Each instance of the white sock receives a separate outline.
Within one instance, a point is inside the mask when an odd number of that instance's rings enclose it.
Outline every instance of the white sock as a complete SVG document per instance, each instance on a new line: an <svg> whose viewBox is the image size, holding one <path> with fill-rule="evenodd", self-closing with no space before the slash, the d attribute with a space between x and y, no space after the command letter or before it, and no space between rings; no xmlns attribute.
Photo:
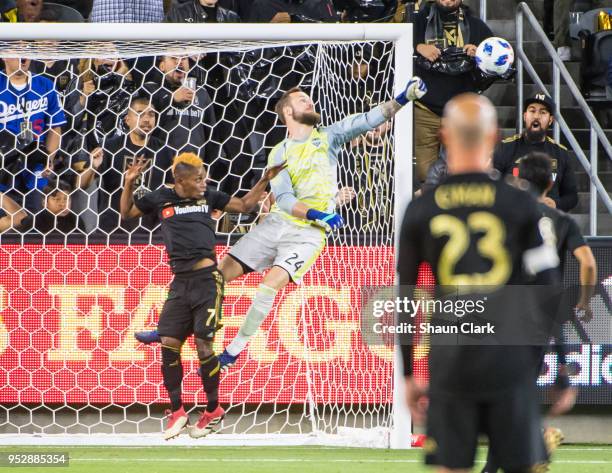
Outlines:
<svg viewBox="0 0 612 473"><path fill-rule="evenodd" d="M262 284L260 284L245 319L240 328L238 333L226 348L226 351L233 356L237 356L246 346L272 308L278 290Z"/></svg>

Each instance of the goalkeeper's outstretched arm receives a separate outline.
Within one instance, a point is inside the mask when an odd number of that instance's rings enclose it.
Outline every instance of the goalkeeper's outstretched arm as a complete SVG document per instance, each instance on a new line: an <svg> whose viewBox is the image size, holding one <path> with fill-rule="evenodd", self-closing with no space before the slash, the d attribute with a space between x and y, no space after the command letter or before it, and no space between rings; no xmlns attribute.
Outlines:
<svg viewBox="0 0 612 473"><path fill-rule="evenodd" d="M415 76L408 83L404 90L394 99L383 103L365 113L352 115L325 128L325 130L329 135L331 147L337 149L343 144L351 140L364 133L375 129L385 122L389 120L407 104L412 101L419 99L427 93L427 88L424 82L420 78Z"/></svg>

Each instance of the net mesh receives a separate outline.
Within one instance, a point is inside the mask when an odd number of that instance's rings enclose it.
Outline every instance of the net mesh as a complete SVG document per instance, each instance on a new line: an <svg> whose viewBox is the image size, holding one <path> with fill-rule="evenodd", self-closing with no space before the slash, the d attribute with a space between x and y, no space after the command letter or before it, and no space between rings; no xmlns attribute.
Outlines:
<svg viewBox="0 0 612 473"><path fill-rule="evenodd" d="M141 190L154 189L169 179L169 159L185 149L199 154L208 166L210 185L238 197L250 189L265 167L269 150L286 136L272 109L282 92L298 84L312 96L326 125L392 98L394 44L386 42L357 42L304 44L136 42L110 43L1 42L0 51L12 80L0 77L0 152L3 161L0 182L3 198L0 286L0 430L6 434L140 434L161 431L168 400L161 377L160 347L139 345L132 332L155 326L171 277L155 221L122 222L118 213L123 171L137 157L144 156L150 163L139 184ZM328 245L300 286L291 284L278 294L273 309L234 368L221 378L220 402L228 407L226 419L216 438L238 434L337 434L354 429L368 429L384 440L391 423L392 381L392 349L365 346L359 334L360 288L393 284L393 126L391 122L346 144L340 152L338 207L348 224L328 240ZM252 273L226 286L222 329L214 341L218 354L236 333L263 276ZM190 407L205 404L194 346L190 340L183 347L183 401ZM218 258L259 220L251 215L218 214ZM157 111L152 117L128 115L128 108L136 96L151 102ZM25 95L17 87L21 70L29 70ZM61 132L61 143L54 148L51 129Z"/></svg>

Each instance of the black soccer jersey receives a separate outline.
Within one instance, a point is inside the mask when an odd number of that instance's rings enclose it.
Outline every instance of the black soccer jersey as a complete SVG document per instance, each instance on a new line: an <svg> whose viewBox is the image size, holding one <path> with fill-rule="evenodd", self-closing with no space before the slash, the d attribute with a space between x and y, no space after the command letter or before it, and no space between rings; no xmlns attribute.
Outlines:
<svg viewBox="0 0 612 473"><path fill-rule="evenodd" d="M548 206L543 203L539 203L539 207L545 217L549 218L552 222L555 236L555 244L560 260L559 269L563 271L565 259L567 252L573 253L574 250L582 246L587 245L575 221L566 213Z"/></svg>
<svg viewBox="0 0 612 473"><path fill-rule="evenodd" d="M402 224L398 260L398 268L401 286L416 285L419 265L426 261L431 267L438 286L485 286L490 289L511 285L527 284L525 265L533 273L554 267L554 251L541 252L543 242L538 226L541 214L536 201L531 195L489 175L476 173L450 176L432 191L412 201L407 210ZM533 379L538 362L538 351L530 347L513 346L499 347L455 344L443 346L432 343L430 357L431 389L461 395L480 395L498 392L523 379ZM411 351L403 347L405 374L412 374ZM503 307L500 320L512 319L517 310Z"/></svg>
<svg viewBox="0 0 612 473"><path fill-rule="evenodd" d="M212 209L223 210L232 198L227 194L214 190L207 190L201 199L186 199L179 197L173 188L165 186L155 191L149 192L134 201L137 208L145 214L156 213L160 220L162 233L172 271L176 274L190 271L196 262L206 257L215 259L214 245L216 240L215 231L215 223L211 216Z"/></svg>

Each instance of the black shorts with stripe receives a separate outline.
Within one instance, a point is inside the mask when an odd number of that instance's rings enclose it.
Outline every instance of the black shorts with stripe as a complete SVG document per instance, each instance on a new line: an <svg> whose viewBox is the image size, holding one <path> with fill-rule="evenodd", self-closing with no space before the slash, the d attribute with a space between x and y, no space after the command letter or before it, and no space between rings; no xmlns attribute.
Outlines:
<svg viewBox="0 0 612 473"><path fill-rule="evenodd" d="M192 334L197 338L209 341L214 340L215 333L221 326L223 291L224 282L223 277L215 265L192 272L177 274L171 284L167 299L164 304L158 324L158 332L160 336L176 338L182 341Z"/></svg>
<svg viewBox="0 0 612 473"><path fill-rule="evenodd" d="M427 423L427 432L428 438L424 446L426 464L441 466L451 469L470 469L474 463L479 434L484 434L488 437L491 451L496 463L506 471L526 471L531 468L546 464L548 457L541 429L540 406L535 380L531 381L527 380L504 393L491 398L475 396L471 399L447 393L430 393Z"/></svg>

